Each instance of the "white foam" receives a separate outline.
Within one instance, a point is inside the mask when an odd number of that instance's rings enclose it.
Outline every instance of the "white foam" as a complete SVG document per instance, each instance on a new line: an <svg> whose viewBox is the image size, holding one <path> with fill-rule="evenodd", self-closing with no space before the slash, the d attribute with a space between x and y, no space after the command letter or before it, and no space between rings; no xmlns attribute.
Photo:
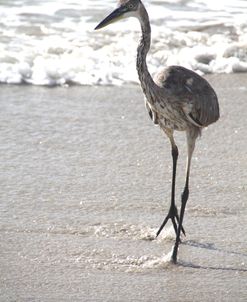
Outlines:
<svg viewBox="0 0 247 302"><path fill-rule="evenodd" d="M149 268L147 269L154 268L166 268L173 263L172 258L173 249L172 247L171 251L161 257L159 257L152 259L145 259L145 262L142 263L142 267L145 268Z"/></svg>
<svg viewBox="0 0 247 302"><path fill-rule="evenodd" d="M174 241L176 236L175 237L175 232L173 226L171 226L167 228L167 227L164 228L157 239L158 242L167 241L172 241L170 240Z"/></svg>
<svg viewBox="0 0 247 302"><path fill-rule="evenodd" d="M93 30L98 21L113 8L115 3L110 0L100 4L95 1L63 0L58 2L54 0L47 0L35 5L17 5L1 7L1 19L4 26L1 30L0 47L0 83L28 83L36 85L62 85L69 83L84 85L120 85L124 83L137 83L138 79L135 67L136 49L139 37L139 26L136 20L132 19L117 23L99 31ZM152 46L147 59L150 71L153 74L165 66L174 64L184 66L194 70L201 74L210 73L216 73L247 72L247 26L246 21L247 7L245 1L224 1L224 10L222 10L222 3L213 1L197 0L185 2L168 1L147 2L152 28ZM95 16L87 15L87 11L95 12ZM78 15L77 11L82 11L82 17Z"/></svg>

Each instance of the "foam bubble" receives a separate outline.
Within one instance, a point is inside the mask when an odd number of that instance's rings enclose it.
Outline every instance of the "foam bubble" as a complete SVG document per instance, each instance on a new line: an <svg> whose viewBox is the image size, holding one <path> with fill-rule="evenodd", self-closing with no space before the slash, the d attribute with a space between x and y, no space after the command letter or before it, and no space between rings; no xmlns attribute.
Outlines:
<svg viewBox="0 0 247 302"><path fill-rule="evenodd" d="M143 269L144 268L166 268L173 263L172 260L172 255L173 249L168 253L159 258L151 259L152 260L148 259L142 264Z"/></svg>
<svg viewBox="0 0 247 302"><path fill-rule="evenodd" d="M43 1L35 6L27 3L21 6L14 0L12 6L1 6L1 15L2 25L0 43L0 83L27 83L35 85L61 85L68 84L91 85L120 85L124 83L139 83L135 67L136 49L139 37L139 26L136 20L132 19L114 24L100 31L93 30L96 24L113 6L112 1L107 1L102 5L95 1L73 1L63 0L59 2L52 0ZM210 13L208 9L208 1L204 0L186 1L158 1L147 3L152 29L152 45L147 60L151 74L168 65L181 65L196 71L200 74L215 73L247 72L247 28L246 21L247 7L244 1L229 0L224 5L224 11L221 4L210 0Z"/></svg>

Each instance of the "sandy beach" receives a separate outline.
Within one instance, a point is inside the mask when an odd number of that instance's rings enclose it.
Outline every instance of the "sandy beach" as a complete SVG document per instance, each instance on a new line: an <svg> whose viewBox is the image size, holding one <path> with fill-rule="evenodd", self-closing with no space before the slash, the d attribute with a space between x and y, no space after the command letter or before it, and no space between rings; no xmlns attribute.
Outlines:
<svg viewBox="0 0 247 302"><path fill-rule="evenodd" d="M221 111L221 119L203 131L202 137L198 140L192 164L190 196L186 210L184 226L187 234L179 248L178 266L166 261L175 239L170 223L159 239L151 240L169 208L171 175L170 143L160 130L152 124L144 107L143 97L139 86L105 87L86 87L79 86L50 88L20 85L1 85L0 106L0 179L0 301L123 301L167 301L171 302L186 301L227 301L232 302L247 301L247 152L246 130L247 126L247 74L233 74L229 75L213 75L207 78L218 94ZM183 186L186 155L185 133L177 133L176 137L180 152L177 183L177 203L180 207L180 196Z"/></svg>

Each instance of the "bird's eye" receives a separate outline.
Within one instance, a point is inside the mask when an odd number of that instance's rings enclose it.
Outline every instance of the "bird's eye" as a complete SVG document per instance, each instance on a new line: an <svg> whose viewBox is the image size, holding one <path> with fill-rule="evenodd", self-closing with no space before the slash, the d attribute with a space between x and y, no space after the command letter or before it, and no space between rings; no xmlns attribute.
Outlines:
<svg viewBox="0 0 247 302"><path fill-rule="evenodd" d="M128 7L129 9L133 9L134 5L133 7L133 4L129 4Z"/></svg>

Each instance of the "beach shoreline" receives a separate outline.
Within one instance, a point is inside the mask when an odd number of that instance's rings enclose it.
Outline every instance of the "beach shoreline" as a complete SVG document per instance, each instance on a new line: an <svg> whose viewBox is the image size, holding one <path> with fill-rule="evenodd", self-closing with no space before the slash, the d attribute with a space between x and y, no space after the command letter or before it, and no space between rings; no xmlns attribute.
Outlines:
<svg viewBox="0 0 247 302"><path fill-rule="evenodd" d="M203 131L202 138L197 141L191 172L191 193L185 215L185 226L187 235L180 247L178 265L170 265L164 259L172 248L174 235L169 225L160 240L149 240L161 222L169 206L171 167L170 145L167 139L159 129L152 124L145 109L141 89L138 85L114 86L43 87L24 85L1 85L0 166L1 174L0 235L0 301L188 301L247 301L247 251L245 223L247 216L247 174L246 147L247 109L246 105L247 91L247 75L241 74L220 74L205 76L218 93L221 116L220 120ZM180 205L180 194L183 186L186 154L185 133L176 133L180 154L178 166L177 204Z"/></svg>

